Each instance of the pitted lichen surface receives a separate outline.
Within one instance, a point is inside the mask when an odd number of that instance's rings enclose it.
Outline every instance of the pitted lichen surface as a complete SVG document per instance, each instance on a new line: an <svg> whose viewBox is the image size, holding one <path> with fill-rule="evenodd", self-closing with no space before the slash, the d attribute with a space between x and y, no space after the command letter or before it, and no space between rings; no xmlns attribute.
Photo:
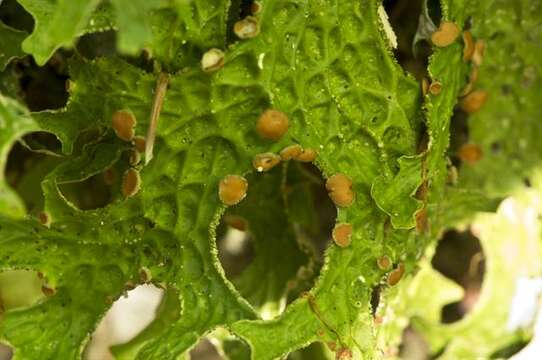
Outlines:
<svg viewBox="0 0 542 360"><path fill-rule="evenodd" d="M41 181L48 224L41 225L35 215L26 215L24 206L0 175L0 270L28 268L44 274L49 296L30 307L0 314L0 339L14 347L16 359L79 359L88 337L108 308L127 288L141 282L142 269L152 274L152 282L165 288L165 298L155 321L132 341L112 349L118 359L174 359L187 353L201 337L221 326L247 343L253 359L275 359L320 340L339 355L349 354L356 359L380 358L388 346L395 346L404 324L375 324L370 303L373 289L382 286L382 308L407 318L426 315L397 305L407 286L419 286L426 280L447 294L433 298L427 295L429 319L435 321L435 312L456 293L425 264L412 280L427 246L432 243L460 205L477 198L475 176L465 169L467 186L448 187L448 149L452 114L470 66L462 60L463 43L459 40L448 47L434 50L428 69L429 76L443 83L441 94L423 96L419 83L396 62L378 14L379 1L302 0L265 0L255 17L261 32L251 39L238 40L232 32L238 4L225 0L202 1L164 0L151 1L19 0L35 21L34 31L23 41L25 34L0 25L0 44L9 44L0 65L27 52L42 66L59 47L71 48L83 34L116 29L118 54L90 60L75 51L69 62L69 100L64 109L30 113L13 100L0 96L0 166L4 169L11 146L25 133L42 130L53 134L62 142L63 161ZM329 244L320 273L310 291L299 293L284 284L297 284L300 266L316 278L313 254L300 245L296 228L316 205L310 195L291 198L290 191L306 192L303 180L287 191L283 182L299 163L282 163L267 173L255 172L251 161L258 153L278 152L293 143L318 152L314 162L325 178L340 172L352 180L355 199L351 206L338 208L336 222L353 225L352 244L344 249ZM152 161L135 165L141 176L141 189L134 197L124 198L120 190L122 173L131 166L126 158L133 145L116 137L111 125L112 113L126 108L137 118L136 136L147 135L157 80L166 76L169 81L159 116ZM255 260L235 282L228 281L219 261L216 247L217 229L224 214L245 217L255 244ZM114 202L101 209L80 210L61 192L60 186L102 175L113 168L116 173ZM511 27L501 15L488 16L486 26L476 20L482 9L496 1L480 1L463 8L463 1L442 1L442 17L463 27L468 16L473 16L473 35L491 38L484 26ZM257 118L270 107L286 113L289 119L289 131L278 141L263 140L256 131ZM227 209L218 198L218 183L229 174L242 175L249 181L248 196L238 205ZM387 271L376 266L382 256L390 257L394 267L404 266L406 281L393 288L386 284ZM200 57L212 47L225 51L224 67L209 73L201 70ZM262 313L278 315L290 294L300 295L279 316L262 319ZM143 49L152 66L139 67L133 57ZM428 212L430 229L416 229L417 217ZM522 70L539 85L535 62ZM438 351L444 340L435 338L431 345ZM489 126L482 112L474 120ZM95 134L91 141L81 141L87 133ZM475 206L492 202L489 195Z"/></svg>

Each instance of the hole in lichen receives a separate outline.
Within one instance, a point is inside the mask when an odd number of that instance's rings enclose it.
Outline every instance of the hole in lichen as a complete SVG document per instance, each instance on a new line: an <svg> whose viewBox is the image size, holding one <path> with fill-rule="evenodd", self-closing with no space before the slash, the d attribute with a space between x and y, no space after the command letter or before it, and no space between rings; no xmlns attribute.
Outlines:
<svg viewBox="0 0 542 360"><path fill-rule="evenodd" d="M43 195L40 184L44 177L58 165L63 160L59 157L45 154L29 150L27 146L23 146L21 142L17 142L13 146L8 155L5 171L5 178L10 188L14 190L23 202L26 209L30 214L36 214L43 209ZM54 136L48 134L40 144L46 148L56 148L56 142L58 142ZM34 133L26 136L25 139L33 138L33 134L46 134L44 133ZM55 139L53 142L54 146L49 147L51 136Z"/></svg>
<svg viewBox="0 0 542 360"><path fill-rule="evenodd" d="M134 338L150 324L155 318L164 293L163 289L150 284L145 284L136 287L135 289L128 291L126 296L121 297L116 300L100 322L98 326L92 335L84 353L85 360L113 360L114 358L109 347L127 342Z"/></svg>
<svg viewBox="0 0 542 360"><path fill-rule="evenodd" d="M22 144L33 151L37 152L54 154L60 154L62 145L60 141L54 134L47 132L41 131L37 131L39 132L34 132L24 135L21 140Z"/></svg>
<svg viewBox="0 0 542 360"><path fill-rule="evenodd" d="M106 207L112 200L111 186L107 183L107 179L101 174L97 174L82 181L65 183L59 184L58 186L62 194L68 201L81 210L91 210Z"/></svg>
<svg viewBox="0 0 542 360"><path fill-rule="evenodd" d="M450 143L449 152L451 155L451 159L452 163L456 168L460 169L462 162L458 156L456 155L461 147L469 142L469 129L468 118L467 114L461 111L454 111L450 125Z"/></svg>
<svg viewBox="0 0 542 360"><path fill-rule="evenodd" d="M374 287L373 288L371 294L371 302L370 300L371 310L372 316L375 316L377 310L380 302L380 300L381 286L379 285Z"/></svg>
<svg viewBox="0 0 542 360"><path fill-rule="evenodd" d="M86 59L92 60L103 57L107 57L118 56L128 63L137 67L149 73L154 72L154 64L151 52L149 50L145 49L136 54L131 56L124 54L120 54L117 49L117 32L112 30L89 33L80 37L76 45L76 52Z"/></svg>
<svg viewBox="0 0 542 360"><path fill-rule="evenodd" d="M440 0L427 0L427 7L428 13L433 22L438 26L439 25L442 18L442 16L441 5Z"/></svg>
<svg viewBox="0 0 542 360"><path fill-rule="evenodd" d="M79 38L76 47L78 53L87 59L95 59L99 57L110 56L117 54L116 45L116 31L105 31L90 34L86 34Z"/></svg>
<svg viewBox="0 0 542 360"><path fill-rule="evenodd" d="M479 297L483 281L485 269L485 259L482 247L477 237L467 230L462 232L451 230L445 233L439 243L435 254L432 260L433 267L444 275L457 283L463 287L465 292L464 298L458 302L449 304L442 308L441 321L444 323L450 323L455 322L463 318L475 305Z"/></svg>
<svg viewBox="0 0 542 360"><path fill-rule="evenodd" d="M50 109L59 109L66 105L68 98L68 93L66 87L66 82L68 78L68 62L69 52L59 50L53 54L50 60L43 66L38 66L34 61L32 57L27 57L15 62L13 68L19 78L20 94L21 97L31 111L40 111Z"/></svg>
<svg viewBox="0 0 542 360"><path fill-rule="evenodd" d="M32 16L15 0L5 0L0 2L0 21L9 26L16 29L25 31L29 33L33 32L34 25L34 21Z"/></svg>
<svg viewBox="0 0 542 360"><path fill-rule="evenodd" d="M401 342L399 348L399 357L397 358L404 359L415 360L428 359L430 350L427 342L424 337L411 326L406 327L402 334Z"/></svg>
<svg viewBox="0 0 542 360"><path fill-rule="evenodd" d="M254 0L242 0L240 1L239 10L240 18L243 18L247 16L252 15L252 13L251 9L254 2Z"/></svg>
<svg viewBox="0 0 542 360"><path fill-rule="evenodd" d="M217 229L217 243L219 258L226 275L241 293L267 320L281 313L287 304L312 287L323 263L323 253L329 242L330 235L336 216L336 211L327 194L322 176L318 169L313 165L290 161L276 167L267 172L249 174L246 178L249 183L247 197L237 205L228 208Z"/></svg>
<svg viewBox="0 0 542 360"><path fill-rule="evenodd" d="M397 37L397 47L394 51L395 57L404 70L412 74L419 80L425 75L428 63L428 59L431 54L431 46L426 42L422 41L413 46L413 42L416 34L419 20L419 16L422 11L423 0L407 1L409 0L384 0L383 5L389 18L390 23Z"/></svg>
<svg viewBox="0 0 542 360"><path fill-rule="evenodd" d="M4 311L12 310L20 308L28 307L38 302L39 300L45 298L41 288L45 285L45 280L39 276L38 272L29 270L10 270L0 273L0 314Z"/></svg>

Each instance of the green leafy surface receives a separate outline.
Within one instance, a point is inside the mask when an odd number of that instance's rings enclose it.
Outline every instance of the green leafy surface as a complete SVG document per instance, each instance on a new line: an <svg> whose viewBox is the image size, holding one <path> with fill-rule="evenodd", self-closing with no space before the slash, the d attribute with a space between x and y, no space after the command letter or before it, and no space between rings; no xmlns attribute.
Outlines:
<svg viewBox="0 0 542 360"><path fill-rule="evenodd" d="M0 71L4 70L5 66L14 58L18 57L22 57L24 54L21 48L21 43L27 35L25 32L13 29L6 25L0 22L0 36L2 39L2 49L0 52Z"/></svg>
<svg viewBox="0 0 542 360"><path fill-rule="evenodd" d="M32 54L38 64L44 64L51 56L55 50L62 46L71 46L76 36L83 34L85 28L93 11L99 3L99 0L62 0L48 1L24 0L20 2L28 12L32 14L35 20L35 27L34 31L23 43L23 50L28 53Z"/></svg>
<svg viewBox="0 0 542 360"><path fill-rule="evenodd" d="M8 185L4 177L4 171L7 161L9 151L14 142L24 134L39 129L38 125L33 121L28 112L24 107L15 101L5 97L0 94L0 126L2 130L0 137L0 169L2 170L0 173L0 213L5 216L16 217L23 217L26 212L24 205L16 194Z"/></svg>
<svg viewBox="0 0 542 360"><path fill-rule="evenodd" d="M370 301L373 288L382 284L387 273L377 267L377 259L384 255L413 273L425 249L462 207L485 210L494 206L493 198L481 194L476 180L489 170L484 166L460 171L460 185L447 191L449 128L454 107L470 66L462 60L461 42L434 51L428 68L430 77L443 83L441 94L422 97L418 83L395 62L377 14L378 1L340 2L336 0L266 0L258 17L262 33L251 40L235 41L232 29L230 1L111 1L19 1L36 21L34 32L23 42L23 49L41 65L61 46L71 47L82 33L118 28L118 48L122 53L135 54L144 47L151 56L155 72L144 71L118 55L89 61L76 54L70 61L70 100L64 109L29 114L11 100L0 98L2 129L0 144L2 168L11 145L26 132L39 130L51 132L61 140L65 159L43 180L44 209L53 222L48 228L27 217L21 203L3 181L0 185L0 270L26 268L42 272L55 294L30 307L6 312L0 322L0 338L14 346L16 359L75 359L110 302L122 294L126 286L140 282L141 269L149 269L153 282L166 288L166 295L155 321L137 337L113 350L119 359L169 359L184 355L201 337L221 325L249 343L252 359L274 359L318 341L351 351L355 359L378 357L383 348L396 341L411 317L418 318L435 351L448 344L444 356L471 356L473 345L458 335L467 329L475 340L479 330L492 340L501 335L506 308L491 323L482 321L495 306L491 297L509 290L509 286L499 289L491 277L479 312L454 327L438 325L440 307L458 296L458 289L425 264L417 275L390 289L384 284L381 309L387 320L377 329L373 323ZM310 264L310 254L300 249L295 222L311 222L303 182L294 179L293 194L284 196L282 167L265 174L253 172L251 162L256 153L276 152L293 143L318 151L316 164L326 178L340 172L352 179L356 199L351 207L337 209L337 221L353 225L352 245L344 249L329 245L317 284L281 311L288 297L287 282L297 277L299 268ZM143 185L136 197L124 199L116 182L112 203L101 209L82 211L59 190L62 185L84 181L112 167L120 174L130 166L126 155L132 146L116 138L110 124L113 112L128 108L137 117L136 135L146 135L159 71L169 72L169 84L159 119L153 159L147 166L139 165ZM239 278L228 281L219 262L216 247L217 227L225 212L246 217L255 243L255 260ZM270 107L287 113L291 123L288 133L275 144L260 139L254 128L259 115ZM228 174L244 175L249 181L249 196L239 205L226 210L218 198L218 182ZM468 16L489 12L484 7L506 5L482 0L465 7L462 1L443 2L443 18L462 26ZM529 88L540 89L539 64L529 45L519 45ZM487 61L481 69L480 83L489 88L496 66L507 62L506 45L492 53L488 43ZM211 46L225 50L225 66L211 75L200 70L200 58ZM507 32L512 23L499 14L473 24L473 35L490 38L489 28ZM481 112L471 118L474 139L488 131L490 112ZM415 215L426 206L432 227L425 235L415 232ZM518 106L529 103L528 119L538 116L534 90L529 90L529 100L517 100ZM489 220L479 223L483 242L494 232ZM488 276L499 277L505 260L501 259L490 266ZM486 245L495 259L507 242ZM535 13L538 2L525 3L520 14ZM430 186L427 198L414 197L421 184ZM98 136L81 147L82 134L92 131ZM418 150L425 127L429 138L427 149ZM517 44L521 39L496 36L495 43L505 40ZM400 302L403 296L420 305L409 307ZM509 111L505 104L491 111ZM494 343L477 353L487 354ZM528 130L536 121L524 120ZM535 44L538 32L526 44ZM513 284L512 272L505 283ZM504 345L512 336L500 338Z"/></svg>
<svg viewBox="0 0 542 360"><path fill-rule="evenodd" d="M226 0L215 0L203 2L182 0L158 0L140 1L114 0L110 2L97 0L58 0L52 1L30 0L19 1L34 18L36 25L34 31L23 43L23 48L27 53L32 54L38 64L44 64L52 55L55 50L61 47L72 47L78 37L86 33L99 32L118 28L118 47L121 52L132 55L146 47L154 57L161 60L162 66L175 70L187 65L189 60L194 61L194 51L198 52L202 49L213 47L224 48L226 41L226 23L230 2Z"/></svg>

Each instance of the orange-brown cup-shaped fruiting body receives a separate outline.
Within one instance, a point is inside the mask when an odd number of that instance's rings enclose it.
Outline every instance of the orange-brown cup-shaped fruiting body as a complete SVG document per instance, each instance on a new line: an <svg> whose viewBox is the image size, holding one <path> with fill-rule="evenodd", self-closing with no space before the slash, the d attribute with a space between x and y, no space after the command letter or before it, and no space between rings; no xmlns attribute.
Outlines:
<svg viewBox="0 0 542 360"><path fill-rule="evenodd" d="M477 90L470 93L460 100L459 104L461 109L467 113L473 113L479 111L488 99L488 93L483 90Z"/></svg>
<svg viewBox="0 0 542 360"><path fill-rule="evenodd" d="M351 360L353 356L353 354L351 350L347 348L343 347L336 352L336 360Z"/></svg>
<svg viewBox="0 0 542 360"><path fill-rule="evenodd" d="M439 47L445 47L451 45L457 38L459 36L460 30L458 26L455 23L447 21L442 21L438 29L431 35L431 40L433 44Z"/></svg>
<svg viewBox="0 0 542 360"><path fill-rule="evenodd" d="M283 161L286 161L297 158L303 152L303 148L299 145L298 144L294 144L286 147L282 150L280 152L280 156Z"/></svg>
<svg viewBox="0 0 542 360"><path fill-rule="evenodd" d="M56 291L55 289L44 285L41 288L43 295L45 295L47 297L51 297L55 295Z"/></svg>
<svg viewBox="0 0 542 360"><path fill-rule="evenodd" d="M269 152L266 153L258 154L254 157L253 162L253 167L259 172L264 172L269 170L280 163L281 159L279 155Z"/></svg>
<svg viewBox="0 0 542 360"><path fill-rule="evenodd" d="M342 207L348 207L353 203L354 199L354 193L352 189L352 182L345 174L338 173L328 178L326 182L326 188L331 199L337 206Z"/></svg>
<svg viewBox="0 0 542 360"><path fill-rule="evenodd" d="M429 92L434 95L438 95L441 91L442 87L442 84L438 81L434 81L430 84L429 88Z"/></svg>
<svg viewBox="0 0 542 360"><path fill-rule="evenodd" d="M141 185L141 180L140 175L138 170L132 169L128 169L124 174L122 182L122 192L125 197L131 197L137 194L140 189Z"/></svg>
<svg viewBox="0 0 542 360"><path fill-rule="evenodd" d="M114 113L112 117L112 126L117 136L121 139L125 141L130 141L133 139L135 132L136 119L132 112L125 110L119 110Z"/></svg>
<svg viewBox="0 0 542 360"><path fill-rule="evenodd" d="M404 266L401 262L397 267L397 268L393 270L388 274L387 281L388 285L393 286L397 284L401 279L403 275L405 270Z"/></svg>
<svg viewBox="0 0 542 360"><path fill-rule="evenodd" d="M388 256L384 255L377 259L377 264L379 268L379 269L384 270L386 271L390 269L392 265L392 261L391 260Z"/></svg>
<svg viewBox="0 0 542 360"><path fill-rule="evenodd" d="M317 155L317 153L314 149L310 148L305 148L307 149L303 149L303 150L300 154L295 157L295 160L302 162L312 162L316 159Z"/></svg>
<svg viewBox="0 0 542 360"><path fill-rule="evenodd" d="M352 229L352 225L347 223L340 223L342 224L337 224L334 228L332 234L333 239L336 244L341 247L346 247L350 245L351 243Z"/></svg>
<svg viewBox="0 0 542 360"><path fill-rule="evenodd" d="M463 53L463 61L467 61L471 60L474 53L475 47L474 41L472 35L469 31L464 31L463 34L463 40L464 44Z"/></svg>
<svg viewBox="0 0 542 360"><path fill-rule="evenodd" d="M483 156L483 152L480 146L476 144L470 143L469 144L465 144L459 149L457 154L460 160L470 165L476 164Z"/></svg>
<svg viewBox="0 0 542 360"><path fill-rule="evenodd" d="M141 153L136 150L138 149L133 149L130 151L129 158L129 162L131 166L134 166L138 164L141 160Z"/></svg>
<svg viewBox="0 0 542 360"><path fill-rule="evenodd" d="M144 137L140 136L137 136L133 138L133 143L136 149L141 153L142 153L145 151L146 141Z"/></svg>
<svg viewBox="0 0 542 360"><path fill-rule="evenodd" d="M238 175L227 175L220 181L219 186L219 192L218 192L220 200L226 205L229 206L237 204L246 197L247 192L248 188L248 184L247 180L243 177Z"/></svg>
<svg viewBox="0 0 542 360"><path fill-rule="evenodd" d="M258 19L252 16L248 16L241 20L237 21L234 25L234 32L237 37L241 39L247 39L255 37L260 33L260 25Z"/></svg>
<svg viewBox="0 0 542 360"><path fill-rule="evenodd" d="M51 223L51 219L48 213L43 211L38 214L38 216L39 222L43 225L47 227L49 227Z"/></svg>
<svg viewBox="0 0 542 360"><path fill-rule="evenodd" d="M284 113L278 110L273 109L269 109L264 111L259 118L256 126L256 130L260 137L266 139L275 141L280 139L288 130L289 124L288 116Z"/></svg>
<svg viewBox="0 0 542 360"><path fill-rule="evenodd" d="M477 66L480 66L482 63L485 51L485 42L482 40L477 40L474 46L474 51L472 57L472 63Z"/></svg>

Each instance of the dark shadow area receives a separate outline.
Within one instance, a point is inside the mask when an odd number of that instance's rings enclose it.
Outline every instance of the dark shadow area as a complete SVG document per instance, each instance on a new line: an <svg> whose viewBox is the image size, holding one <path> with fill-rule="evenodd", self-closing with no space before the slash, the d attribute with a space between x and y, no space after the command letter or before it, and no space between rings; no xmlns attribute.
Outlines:
<svg viewBox="0 0 542 360"><path fill-rule="evenodd" d="M0 2L0 21L9 26L15 29L25 31L29 33L33 31L34 25L34 20L32 16L15 0L4 0Z"/></svg>
<svg viewBox="0 0 542 360"><path fill-rule="evenodd" d="M485 257L479 240L468 230L463 232L459 232L455 230L450 230L445 233L439 243L435 254L432 260L432 266L442 274L462 286L465 292L464 298L458 302L449 304L442 308L441 321L444 323L450 323L455 322L463 318L475 305L479 297L483 281L485 269Z"/></svg>
<svg viewBox="0 0 542 360"><path fill-rule="evenodd" d="M395 57L404 70L412 74L416 79L420 80L426 74L427 61L428 57L431 53L431 48L423 43L419 43L416 50L417 54L413 54L413 43L418 24L418 17L422 10L422 6L423 0L384 0L383 5L388 15L389 21L397 37L397 49L394 50Z"/></svg>
<svg viewBox="0 0 542 360"><path fill-rule="evenodd" d="M371 311L373 317L374 317L378 308L380 301L380 296L382 288L381 285L374 286L371 292L371 301L370 299Z"/></svg>
<svg viewBox="0 0 542 360"><path fill-rule="evenodd" d="M59 139L53 134L48 132L43 131L39 131L26 134L22 138L22 143L28 148L36 152L55 154L60 154L62 145Z"/></svg>
<svg viewBox="0 0 542 360"><path fill-rule="evenodd" d="M116 43L116 32L112 30L101 32L86 34L80 37L76 45L77 52L83 57L90 60L106 56L112 56L117 54Z"/></svg>
<svg viewBox="0 0 542 360"><path fill-rule="evenodd" d="M139 68L148 73L154 73L154 62L148 50L144 49L134 56L128 56L121 54L117 51L117 33L113 30L107 30L109 31L98 32L84 35L79 38L75 47L76 53L84 59L93 60L104 57L111 57L116 56L121 58L128 63Z"/></svg>
<svg viewBox="0 0 542 360"><path fill-rule="evenodd" d="M97 174L85 180L77 182L63 183L59 184L58 186L61 192L66 198L68 201L81 210L91 210L105 207L112 202L112 192L110 184L107 182L107 178L102 174Z"/></svg>
<svg viewBox="0 0 542 360"><path fill-rule="evenodd" d="M468 115L461 111L456 110L452 116L452 119L450 125L450 142L449 151L451 160L453 165L459 170L461 166L461 162L460 158L456 155L458 151L461 147L469 142L469 132Z"/></svg>
<svg viewBox="0 0 542 360"><path fill-rule="evenodd" d="M67 60L70 53L59 49L44 66L38 66L34 61L32 57L28 56L13 63L13 70L19 79L20 93L22 99L26 104L30 111L39 111L51 109L59 109L66 105L68 98L68 93L66 87L66 82L69 77L68 72L68 64Z"/></svg>
<svg viewBox="0 0 542 360"><path fill-rule="evenodd" d="M430 17L436 26L439 26L440 23L442 18L442 14L440 0L427 0L427 7L428 13Z"/></svg>

